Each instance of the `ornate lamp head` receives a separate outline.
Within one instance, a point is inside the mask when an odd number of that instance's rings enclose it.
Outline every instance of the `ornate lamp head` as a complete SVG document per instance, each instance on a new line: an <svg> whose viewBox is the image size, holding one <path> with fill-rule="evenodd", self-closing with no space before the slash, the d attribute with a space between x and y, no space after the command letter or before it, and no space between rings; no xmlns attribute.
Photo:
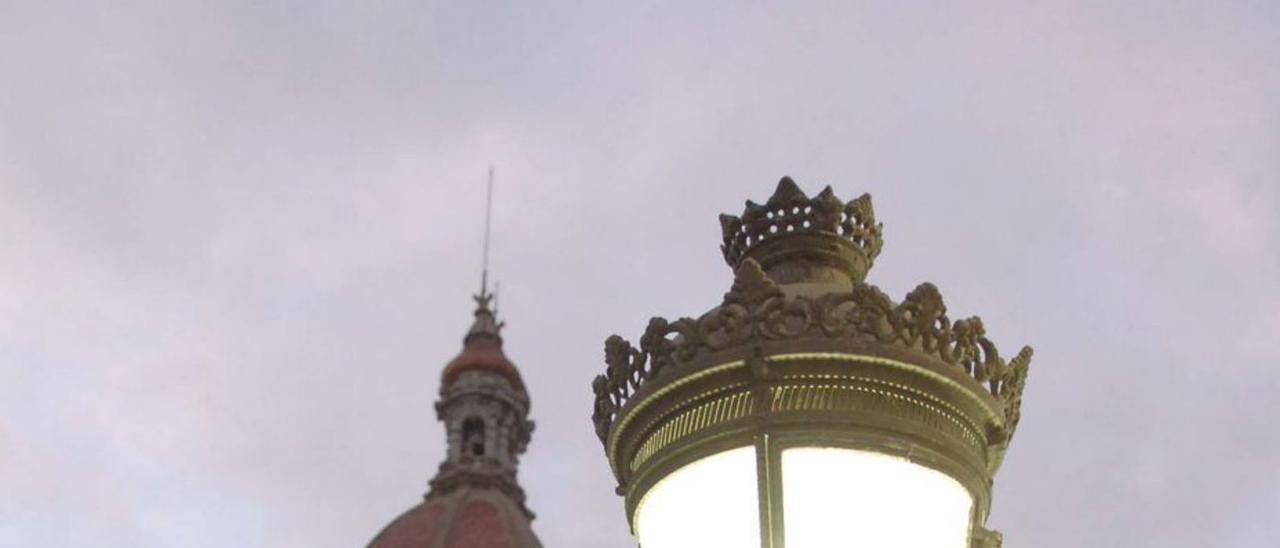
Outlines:
<svg viewBox="0 0 1280 548"><path fill-rule="evenodd" d="M983 527L990 505L991 484L1019 420L1020 403L1032 350L1026 346L1011 361L1002 358L978 317L952 321L935 285L922 283L898 304L863 279L881 248L881 225L876 223L869 195L843 204L829 188L810 199L787 177L764 206L749 202L742 217L721 216L724 258L735 270L735 280L719 306L695 318L652 318L637 348L615 334L605 342L606 373L593 379L593 419L625 501L632 528L646 548L662 548L674 529L686 540L705 532L741 528L744 520L755 520L762 547L781 548L791 539L822 537L824 523L811 515L822 497L857 499L875 491L864 481L852 493L830 492L840 481L866 472L873 481L900 473L869 470L901 470L903 483L885 485L891 499L911 502L899 511L879 499L865 514L884 515L847 533L873 546L880 533L900 539L921 534L950 535L949 540L917 540L930 546L993 546L999 536ZM681 492L683 479L701 475L697 485L731 475L735 455L754 455L754 465L737 469L741 481L724 484L726 493L743 484L754 485L759 505L755 518L728 510L743 496L717 499L704 488ZM937 527L892 527L886 524L906 513L918 525L936 517ZM697 509L720 508L711 514L670 510L676 499ZM835 463L826 476L815 475L819 462ZM900 490L923 489L914 500Z"/></svg>

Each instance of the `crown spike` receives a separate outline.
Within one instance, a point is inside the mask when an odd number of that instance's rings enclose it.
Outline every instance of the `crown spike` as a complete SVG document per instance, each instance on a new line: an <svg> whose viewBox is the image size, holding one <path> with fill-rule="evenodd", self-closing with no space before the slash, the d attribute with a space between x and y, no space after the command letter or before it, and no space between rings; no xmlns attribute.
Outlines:
<svg viewBox="0 0 1280 548"><path fill-rule="evenodd" d="M766 205L771 207L788 204L792 202L808 200L808 197L790 177L784 176L780 180L773 195L767 200Z"/></svg>

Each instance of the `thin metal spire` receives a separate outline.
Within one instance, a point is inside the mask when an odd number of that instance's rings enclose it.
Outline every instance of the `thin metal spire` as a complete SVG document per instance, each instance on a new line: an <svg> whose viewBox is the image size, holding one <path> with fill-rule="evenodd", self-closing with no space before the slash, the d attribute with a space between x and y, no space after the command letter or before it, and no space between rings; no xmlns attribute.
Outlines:
<svg viewBox="0 0 1280 548"><path fill-rule="evenodd" d="M490 237L491 214L492 204L494 172L494 168L490 166L488 172L484 235L483 248L482 277L482 285L480 295L483 297L488 295L487 284L489 261Z"/></svg>

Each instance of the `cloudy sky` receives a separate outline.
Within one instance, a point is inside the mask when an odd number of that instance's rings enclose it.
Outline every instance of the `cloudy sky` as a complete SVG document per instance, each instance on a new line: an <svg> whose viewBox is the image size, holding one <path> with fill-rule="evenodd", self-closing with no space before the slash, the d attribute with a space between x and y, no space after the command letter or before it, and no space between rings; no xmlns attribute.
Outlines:
<svg viewBox="0 0 1280 548"><path fill-rule="evenodd" d="M485 170L497 167L493 251L509 352L528 380L538 427L520 473L548 547L634 547L590 420L589 379L602 368L602 341L612 332L637 337L651 315L694 315L716 303L731 281L718 253L718 214L767 197L780 175L791 175L810 193L829 183L844 198L872 192L887 244L869 279L896 297L927 279L941 287L954 317L980 314L1007 354L1025 342L1037 349L1019 433L997 482L992 523L1013 547L1264 547L1280 534L1280 177L1280 2L1211 2L807 3L251 2L0 2L0 546L346 547L363 545L390 519L419 500L444 451L433 408L441 366L459 350L478 284Z"/></svg>

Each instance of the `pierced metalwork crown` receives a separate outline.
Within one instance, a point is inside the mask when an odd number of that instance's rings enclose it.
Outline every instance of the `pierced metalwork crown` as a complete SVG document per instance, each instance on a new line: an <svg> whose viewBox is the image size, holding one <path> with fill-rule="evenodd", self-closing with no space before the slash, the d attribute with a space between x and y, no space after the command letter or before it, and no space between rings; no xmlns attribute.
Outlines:
<svg viewBox="0 0 1280 548"><path fill-rule="evenodd" d="M855 284L864 278L882 247L882 224L876 222L870 195L865 193L853 201L844 202L836 196L829 185L810 199L790 177L782 177L773 195L762 205L748 200L742 216L720 215L723 237L722 249L726 262L736 271L746 257L753 258L782 283L789 279L787 264L805 263L830 267L847 274Z"/></svg>

